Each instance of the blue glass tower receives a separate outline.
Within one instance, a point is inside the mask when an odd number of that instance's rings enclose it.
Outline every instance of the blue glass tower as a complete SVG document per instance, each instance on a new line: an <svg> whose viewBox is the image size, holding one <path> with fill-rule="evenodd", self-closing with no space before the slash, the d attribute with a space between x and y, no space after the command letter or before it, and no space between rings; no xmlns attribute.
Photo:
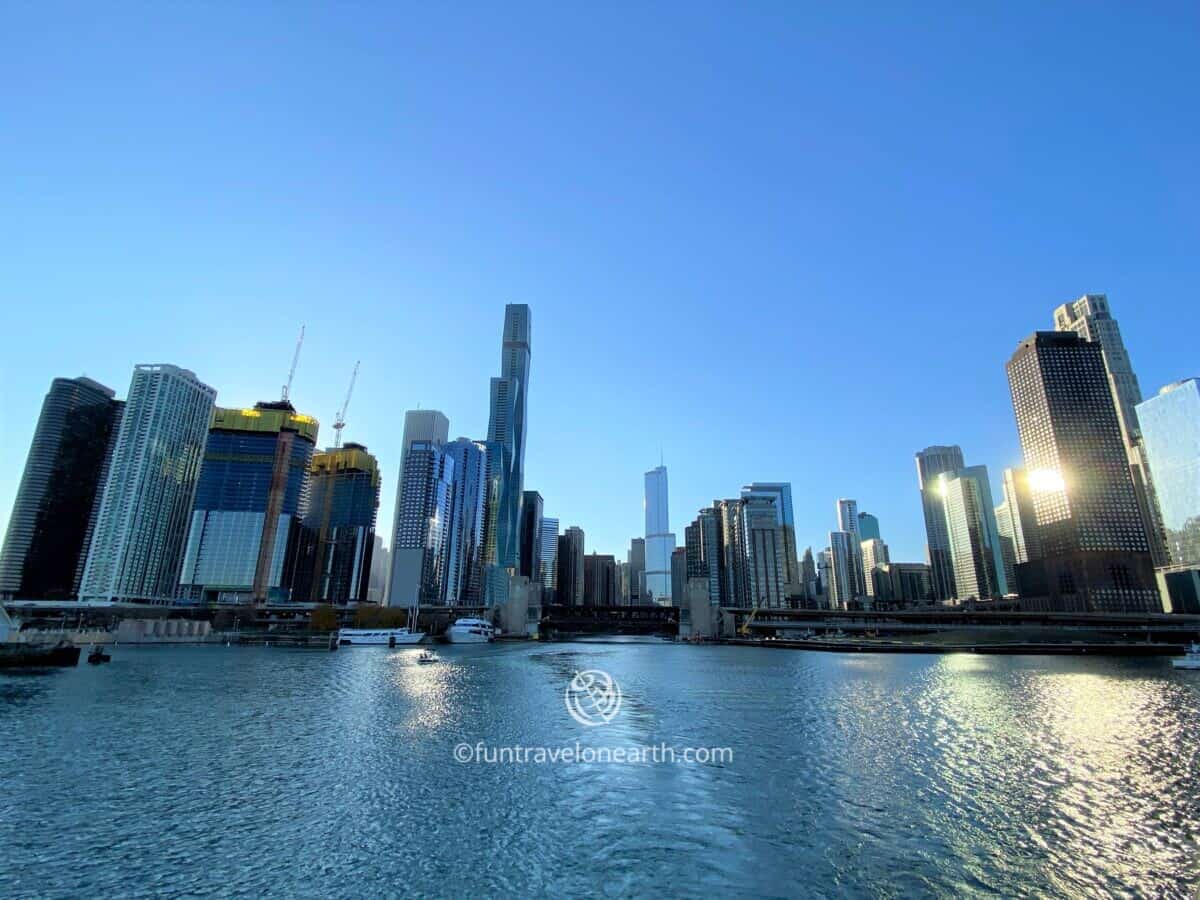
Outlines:
<svg viewBox="0 0 1200 900"><path fill-rule="evenodd" d="M491 380L491 398L488 437L489 478L494 489L494 509L489 510L487 561L490 566L502 569L517 569L520 564L520 534L527 399L530 364L530 309L526 304L508 304L505 310L500 376ZM489 585L495 583L496 575L488 577Z"/></svg>
<svg viewBox="0 0 1200 900"><path fill-rule="evenodd" d="M1155 396L1137 405L1136 409L1166 536L1167 564L1158 571L1160 586L1170 599L1173 612L1200 613L1200 379L1192 378L1166 386Z"/></svg>
<svg viewBox="0 0 1200 900"><path fill-rule="evenodd" d="M300 414L287 402L258 403L253 409L216 408L208 437L193 507L180 580L181 594L195 603L285 602L293 599L291 592L296 556L300 549L300 525L308 494L310 469L318 428L315 418Z"/></svg>

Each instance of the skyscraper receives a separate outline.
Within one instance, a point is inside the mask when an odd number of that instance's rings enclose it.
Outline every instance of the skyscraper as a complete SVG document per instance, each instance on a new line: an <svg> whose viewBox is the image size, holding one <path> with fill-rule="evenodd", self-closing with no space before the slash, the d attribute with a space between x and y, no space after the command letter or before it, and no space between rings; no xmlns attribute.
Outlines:
<svg viewBox="0 0 1200 900"><path fill-rule="evenodd" d="M741 509L743 522L742 531L745 542L748 602L751 607L778 608L785 606L784 573L783 527L780 523L774 496L750 495L742 498Z"/></svg>
<svg viewBox="0 0 1200 900"><path fill-rule="evenodd" d="M484 541L487 485L487 452L483 443L461 437L443 446L444 451L453 461L453 484L447 533L444 579L446 604L478 605L482 602L484 591Z"/></svg>
<svg viewBox="0 0 1200 900"><path fill-rule="evenodd" d="M938 479L954 571L957 600L972 599L981 600L1002 598L1008 591L987 470L985 466L962 467L957 473L940 475Z"/></svg>
<svg viewBox="0 0 1200 900"><path fill-rule="evenodd" d="M843 530L829 532L829 545L826 549L828 572L828 601L831 609L848 609L854 604L858 596L855 582L856 556L854 552L856 535Z"/></svg>
<svg viewBox="0 0 1200 900"><path fill-rule="evenodd" d="M939 600L952 599L955 595L954 575L941 495L937 488L937 477L943 474L954 473L964 466L961 448L956 445L943 446L935 445L926 448L915 455L927 537L927 556L931 568L934 597Z"/></svg>
<svg viewBox="0 0 1200 900"><path fill-rule="evenodd" d="M865 542L872 539L881 540L881 536L878 518L870 513L862 512L858 512L858 529L861 540Z"/></svg>
<svg viewBox="0 0 1200 900"><path fill-rule="evenodd" d="M541 535L541 529L543 513L543 499L538 491L523 491L522 503L520 539L521 541L519 574L533 580L539 580Z"/></svg>
<svg viewBox="0 0 1200 900"><path fill-rule="evenodd" d="M875 598L881 594L879 582L880 576L889 562L889 552L886 543L877 538L867 538L862 540L860 545L866 591L867 596Z"/></svg>
<svg viewBox="0 0 1200 900"><path fill-rule="evenodd" d="M1037 523L1037 542L1041 559L1016 567L1021 597L1044 597L1051 608L1086 611L1127 612L1162 611L1150 561L1148 541L1134 487L1101 346L1070 332L1038 332L1021 342L1006 367Z"/></svg>
<svg viewBox="0 0 1200 900"><path fill-rule="evenodd" d="M408 410L405 415L400 461L398 469L399 476L397 480L396 496L390 548L394 552L390 563L394 569L396 562L394 551L399 545L399 532L401 524L401 503L404 487L404 476L409 448L414 441L432 442L444 445L448 440L449 420L440 410ZM391 604L389 599L389 605L398 605L407 607L410 603ZM392 578L389 572L389 591Z"/></svg>
<svg viewBox="0 0 1200 900"><path fill-rule="evenodd" d="M543 586L545 602L550 603L558 602L555 596L556 587L559 529L559 522L558 518L543 517L541 528L539 557L540 561L539 578Z"/></svg>
<svg viewBox="0 0 1200 900"><path fill-rule="evenodd" d="M740 498L714 501L713 507L719 519L719 531L721 542L720 576L722 581L721 588L721 605L743 608L750 606L749 574L747 570L747 547L743 509L743 502Z"/></svg>
<svg viewBox="0 0 1200 900"><path fill-rule="evenodd" d="M1084 339L1100 345L1109 388L1115 404L1123 442L1131 470L1135 493L1146 532L1152 558L1158 566L1166 563L1164 531L1152 479L1148 469L1136 407L1142 400L1142 393L1123 341L1117 321L1113 319L1106 294L1087 294L1077 300L1057 307L1054 312L1055 330L1062 332L1074 332Z"/></svg>
<svg viewBox="0 0 1200 900"><path fill-rule="evenodd" d="M1139 404L1136 408L1166 536L1166 564L1159 568L1157 575L1160 588L1175 612L1200 613L1200 379L1190 378L1163 387L1157 395Z"/></svg>
<svg viewBox="0 0 1200 900"><path fill-rule="evenodd" d="M260 402L251 409L215 408L192 507L183 565L179 577L179 595L197 603L275 603L291 601L295 567L301 550L301 516L307 504L310 470L319 426L315 418L298 413L289 402Z"/></svg>
<svg viewBox="0 0 1200 900"><path fill-rule="evenodd" d="M652 601L661 605L671 605L671 554L675 547L675 535L670 532L668 504L668 480L666 467L661 465L645 473L645 527L646 549L646 590Z"/></svg>
<svg viewBox="0 0 1200 900"><path fill-rule="evenodd" d="M1039 555L1033 542L1036 526L1026 471L1021 466L1003 470L1003 500L995 508L995 515L1005 569L1006 580L1010 593L1017 590L1016 567Z"/></svg>
<svg viewBox="0 0 1200 900"><path fill-rule="evenodd" d="M584 601L584 566L585 546L583 530L576 526L569 526L559 540L557 567L557 602L562 605L581 606Z"/></svg>
<svg viewBox="0 0 1200 900"><path fill-rule="evenodd" d="M632 538L627 557L629 569L630 591L630 601L632 605L637 605L645 602L646 582L646 543L644 538Z"/></svg>
<svg viewBox="0 0 1200 900"><path fill-rule="evenodd" d="M686 547L676 547L672 553L671 561L672 595L674 605L681 606L686 605L687 569L687 552Z"/></svg>
<svg viewBox="0 0 1200 900"><path fill-rule="evenodd" d="M445 450L444 445L434 441L414 441L409 447L402 479L404 486L399 509L395 544L392 549L392 569L388 603L392 607L411 607L418 603L441 604L446 602L444 578L447 536L454 477L454 460Z"/></svg>
<svg viewBox="0 0 1200 900"><path fill-rule="evenodd" d="M380 495L380 474L376 458L361 444L348 442L343 446L316 453L312 460L309 499L304 517L304 555L294 581L293 599L300 601L339 604L367 601L373 575L375 553L382 549L375 527Z"/></svg>
<svg viewBox="0 0 1200 900"><path fill-rule="evenodd" d="M783 580L788 589L799 591L802 581L797 550L791 488L790 483L754 482L742 488L742 497L759 496L768 497L774 500L783 546Z"/></svg>
<svg viewBox="0 0 1200 900"><path fill-rule="evenodd" d="M685 548L687 555L687 579L700 578L706 581L710 606L719 606L722 602L724 563L721 517L715 503L713 507L702 508L693 523L685 529Z"/></svg>
<svg viewBox="0 0 1200 900"><path fill-rule="evenodd" d="M16 498L0 558L0 597L31 599L67 599L77 596L88 547L89 525L103 487L102 479L123 408L112 390L85 377L54 379L43 403Z"/></svg>
<svg viewBox="0 0 1200 900"><path fill-rule="evenodd" d="M80 599L160 603L172 603L176 597L185 538L217 391L199 381L192 372L170 365L136 365L94 528L80 590Z"/></svg>
<svg viewBox="0 0 1200 900"><path fill-rule="evenodd" d="M813 552L811 546L806 548L800 563L801 569L801 579L804 586L806 600L815 601L820 591L820 580Z"/></svg>
<svg viewBox="0 0 1200 900"><path fill-rule="evenodd" d="M865 597L867 593L861 546L861 536L858 530L859 519L856 500L843 498L837 501L838 530L850 534L850 548L848 560L851 567L849 574L851 589L855 598ZM835 557L836 565L839 557Z"/></svg>
<svg viewBox="0 0 1200 900"><path fill-rule="evenodd" d="M616 564L614 556L593 553L584 556L583 569L584 576L583 601L586 606L617 606L616 579Z"/></svg>
<svg viewBox="0 0 1200 900"><path fill-rule="evenodd" d="M490 475L496 480L494 527L489 530L488 558L494 566L515 572L519 569L521 512L526 426L526 417L531 351L530 308L524 304L508 304L505 309L500 376L492 379L488 441L495 448L489 456Z"/></svg>

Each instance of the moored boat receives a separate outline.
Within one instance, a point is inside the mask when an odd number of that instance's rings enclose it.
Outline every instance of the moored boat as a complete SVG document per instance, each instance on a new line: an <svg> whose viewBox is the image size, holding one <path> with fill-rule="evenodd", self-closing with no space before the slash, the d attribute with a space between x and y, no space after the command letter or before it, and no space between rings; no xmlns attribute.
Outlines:
<svg viewBox="0 0 1200 900"><path fill-rule="evenodd" d="M80 657L80 648L68 641L61 641L56 644L0 643L0 669L19 668L73 667L77 665Z"/></svg>
<svg viewBox="0 0 1200 900"><path fill-rule="evenodd" d="M338 643L342 646L384 646L393 647L401 645L410 645L420 643L425 636L424 632L414 632L406 628L341 628L338 632Z"/></svg>
<svg viewBox="0 0 1200 900"><path fill-rule="evenodd" d="M485 620L477 618L459 618L446 630L446 639L451 643L485 643L493 641L495 637L495 628Z"/></svg>
<svg viewBox="0 0 1200 900"><path fill-rule="evenodd" d="M1200 670L1200 643L1193 642L1189 646L1184 656L1174 658L1172 661L1174 668Z"/></svg>

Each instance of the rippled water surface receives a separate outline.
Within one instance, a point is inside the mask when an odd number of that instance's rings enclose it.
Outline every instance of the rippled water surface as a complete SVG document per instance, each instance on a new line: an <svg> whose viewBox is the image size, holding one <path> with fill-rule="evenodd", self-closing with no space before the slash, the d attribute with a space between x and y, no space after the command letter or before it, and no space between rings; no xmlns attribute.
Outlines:
<svg viewBox="0 0 1200 900"><path fill-rule="evenodd" d="M763 894L777 896L1147 895L1191 897L1200 883L1200 673L1176 672L1167 661L1072 658L847 655L640 643L442 647L442 664L419 666L415 650L357 649L331 653L224 647L116 649L111 665L0 679L0 897L231 894L327 897L372 894L696 895ZM720 764L461 764L453 761L456 744L573 746L660 745L733 748L734 760ZM585 729L566 714L562 691L575 670L608 670L623 686L624 706L611 725Z"/></svg>

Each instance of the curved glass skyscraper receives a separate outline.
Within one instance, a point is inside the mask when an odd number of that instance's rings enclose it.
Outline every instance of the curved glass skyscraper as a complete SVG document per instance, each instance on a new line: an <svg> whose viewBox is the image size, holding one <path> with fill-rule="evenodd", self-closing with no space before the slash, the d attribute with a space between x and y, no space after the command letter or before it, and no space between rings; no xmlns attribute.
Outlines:
<svg viewBox="0 0 1200 900"><path fill-rule="evenodd" d="M530 308L525 304L507 304L505 310L500 376L491 380L491 397L488 436L489 479L493 482L494 507L489 516L487 559L489 566L502 569L517 569L520 564L520 535L527 400L531 352ZM495 583L494 576L488 579L489 586Z"/></svg>
<svg viewBox="0 0 1200 900"><path fill-rule="evenodd" d="M86 553L93 507L98 504L107 458L123 404L114 399L114 391L87 378L54 378L41 410L0 557L0 595L30 599L67 599L76 595Z"/></svg>

